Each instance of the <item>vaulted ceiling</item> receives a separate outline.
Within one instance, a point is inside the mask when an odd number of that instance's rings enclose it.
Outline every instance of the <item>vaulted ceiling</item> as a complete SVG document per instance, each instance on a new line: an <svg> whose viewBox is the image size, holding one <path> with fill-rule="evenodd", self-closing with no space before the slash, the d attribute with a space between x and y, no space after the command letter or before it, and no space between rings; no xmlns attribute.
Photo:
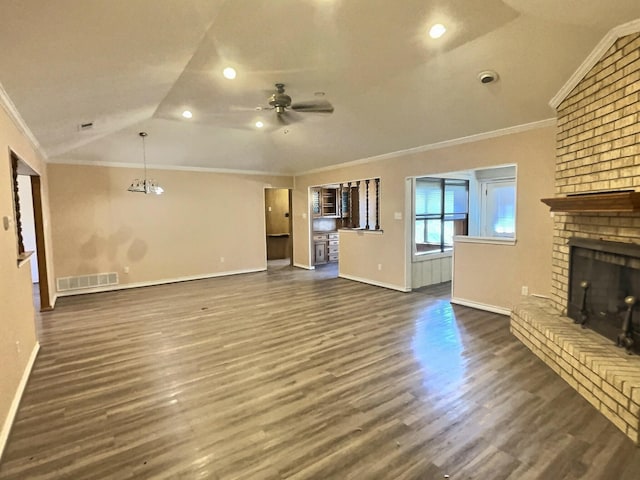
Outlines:
<svg viewBox="0 0 640 480"><path fill-rule="evenodd" d="M0 32L0 82L51 161L141 164L140 131L148 131L147 156L151 165L294 173L555 117L548 103L610 28L640 17L640 3L636 0L400 0L53 0L6 0L2 2L3 23ZM327 100L336 108L333 114L293 112L281 123L274 111L266 108L275 83L284 83L293 102ZM499 81L482 85L477 73L489 69L499 73ZM433 23L443 23L448 31L438 40L427 35ZM238 72L235 81L224 78L221 71L229 65ZM189 121L180 115L188 108L194 115ZM78 125L91 122L94 128L79 131ZM265 124L261 130L254 125L259 120Z"/></svg>

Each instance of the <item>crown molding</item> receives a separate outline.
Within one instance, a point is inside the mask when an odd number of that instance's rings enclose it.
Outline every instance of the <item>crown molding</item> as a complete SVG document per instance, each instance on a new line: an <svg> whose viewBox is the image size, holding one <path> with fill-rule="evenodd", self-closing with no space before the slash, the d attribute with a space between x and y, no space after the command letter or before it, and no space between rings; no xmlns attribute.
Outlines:
<svg viewBox="0 0 640 480"><path fill-rule="evenodd" d="M396 158L412 154L420 153L484 140L523 132L536 129L555 126L557 121L556 117L542 120L477 134L420 146L356 160L302 172L297 172L293 175L299 176L324 172L346 167L350 167L374 162Z"/></svg>
<svg viewBox="0 0 640 480"><path fill-rule="evenodd" d="M197 172L242 175L268 176L279 177L293 177L292 173L283 173L252 170L227 169L221 168L198 167L167 165L147 164L147 169L173 171ZM97 167L140 169L143 167L139 164L128 163L120 162L100 162L77 160L53 159L49 159L48 164L65 165L73 165Z"/></svg>
<svg viewBox="0 0 640 480"><path fill-rule="evenodd" d="M549 105L555 109L562 103L578 84L597 63L615 42L620 38L640 31L640 18L615 27L608 32L601 40L555 96L549 101Z"/></svg>
<svg viewBox="0 0 640 480"><path fill-rule="evenodd" d="M33 148L42 158L46 162L48 161L48 157L46 153L35 136L29 128L1 83L0 84L0 104L16 127L27 139Z"/></svg>
<svg viewBox="0 0 640 480"><path fill-rule="evenodd" d="M324 167L302 172L291 173L247 170L201 167L161 165L148 164L148 169L228 174L243 175L256 175L280 177L294 177L294 185L297 176L319 173L327 171L385 160L423 152L445 148L518 133L541 128L555 126L557 118L550 118L543 120L472 135L388 153ZM73 165L101 167L139 169L141 165L121 162L99 162L56 158L47 160L50 164Z"/></svg>

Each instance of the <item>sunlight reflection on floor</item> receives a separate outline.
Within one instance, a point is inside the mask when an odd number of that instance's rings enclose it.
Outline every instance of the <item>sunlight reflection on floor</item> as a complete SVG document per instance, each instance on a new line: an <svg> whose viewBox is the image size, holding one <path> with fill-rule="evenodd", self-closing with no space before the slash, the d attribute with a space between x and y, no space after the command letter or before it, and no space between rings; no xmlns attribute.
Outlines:
<svg viewBox="0 0 640 480"><path fill-rule="evenodd" d="M444 383L449 387L460 385L463 380L466 369L466 362L462 354L464 349L455 314L450 303L442 299L426 308L415 323L415 333L412 339L411 346L415 357L420 364L424 373L423 383L425 387L435 387L442 388Z"/></svg>

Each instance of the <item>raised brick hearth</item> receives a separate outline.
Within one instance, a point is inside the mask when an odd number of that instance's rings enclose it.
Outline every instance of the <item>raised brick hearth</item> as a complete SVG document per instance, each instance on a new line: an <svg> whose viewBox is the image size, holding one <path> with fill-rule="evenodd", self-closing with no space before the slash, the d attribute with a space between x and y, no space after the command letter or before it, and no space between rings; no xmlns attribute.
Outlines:
<svg viewBox="0 0 640 480"><path fill-rule="evenodd" d="M585 330L568 318L561 315L550 300L529 296L525 301L515 307L511 315L511 332L524 344L639 446L640 414L640 356L626 354L624 350L617 347L609 340L590 330Z"/></svg>

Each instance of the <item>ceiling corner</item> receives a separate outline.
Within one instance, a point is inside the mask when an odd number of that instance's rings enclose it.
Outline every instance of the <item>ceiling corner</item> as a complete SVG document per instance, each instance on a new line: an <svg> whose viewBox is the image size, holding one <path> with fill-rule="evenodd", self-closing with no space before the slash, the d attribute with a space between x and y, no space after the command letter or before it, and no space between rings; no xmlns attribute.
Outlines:
<svg viewBox="0 0 640 480"><path fill-rule="evenodd" d="M42 160L46 163L48 162L48 156L33 133L32 132L24 120L1 83L0 84L0 104L16 127L28 140L35 151L41 156Z"/></svg>
<svg viewBox="0 0 640 480"><path fill-rule="evenodd" d="M622 37L635 33L640 32L640 18L612 28L608 33L607 33L559 91L548 103L552 108L556 109L578 84L597 63L617 40Z"/></svg>

